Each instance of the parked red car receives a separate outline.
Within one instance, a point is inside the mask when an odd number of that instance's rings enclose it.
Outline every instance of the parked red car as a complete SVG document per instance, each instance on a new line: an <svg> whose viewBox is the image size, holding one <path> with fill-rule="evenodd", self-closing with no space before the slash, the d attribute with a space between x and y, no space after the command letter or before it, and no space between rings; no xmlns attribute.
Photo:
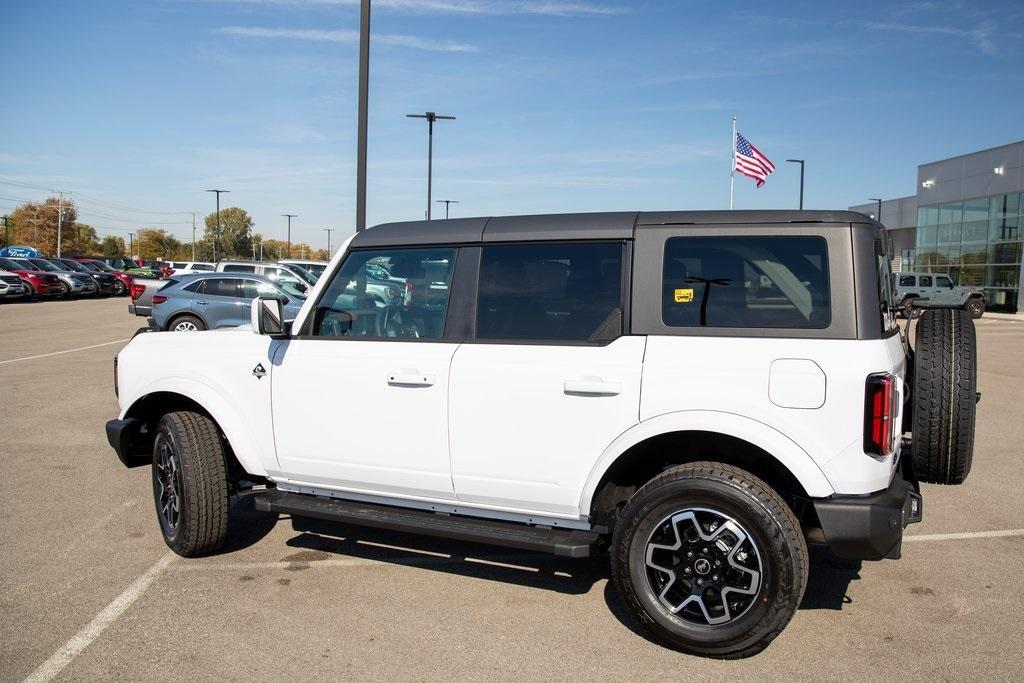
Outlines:
<svg viewBox="0 0 1024 683"><path fill-rule="evenodd" d="M118 279L120 284L115 291L114 294L118 296L124 295L130 292L135 279L129 274L111 267L101 260L95 258L77 257L74 260L80 263L95 267L104 272L109 273Z"/></svg>
<svg viewBox="0 0 1024 683"><path fill-rule="evenodd" d="M0 269L15 273L21 278L27 289L29 298L37 296L56 296L62 294L64 290L58 277L50 273L26 269L13 260L5 258L0 258Z"/></svg>

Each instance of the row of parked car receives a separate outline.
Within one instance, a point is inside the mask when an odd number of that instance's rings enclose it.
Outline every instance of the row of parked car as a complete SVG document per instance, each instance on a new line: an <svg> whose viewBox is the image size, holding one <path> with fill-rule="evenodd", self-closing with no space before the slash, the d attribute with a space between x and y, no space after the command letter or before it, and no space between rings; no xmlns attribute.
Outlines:
<svg viewBox="0 0 1024 683"><path fill-rule="evenodd" d="M85 258L1 257L0 262L0 300L79 297L86 296L124 296L129 294L134 281L134 275L120 267L119 259ZM147 273L153 272L146 268Z"/></svg>
<svg viewBox="0 0 1024 683"><path fill-rule="evenodd" d="M233 260L202 264L171 262L176 267L171 275L164 279L137 279L131 290L131 301L128 307L131 314L148 318L152 328L164 331L197 331L242 325L249 322L250 301L259 296L280 298L289 317L296 315L309 291L327 267L327 262L292 260L269 262Z"/></svg>

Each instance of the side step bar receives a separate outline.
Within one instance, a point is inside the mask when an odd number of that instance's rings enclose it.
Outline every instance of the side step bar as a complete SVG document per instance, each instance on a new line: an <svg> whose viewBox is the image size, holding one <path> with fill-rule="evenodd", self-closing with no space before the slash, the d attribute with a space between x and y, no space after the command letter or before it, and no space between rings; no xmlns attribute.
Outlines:
<svg viewBox="0 0 1024 683"><path fill-rule="evenodd" d="M440 513L293 493L274 489L254 495L254 505L257 510L314 518L356 525L548 553L568 558L583 558L592 556L600 536L593 532L572 529L536 527L518 523L457 516Z"/></svg>

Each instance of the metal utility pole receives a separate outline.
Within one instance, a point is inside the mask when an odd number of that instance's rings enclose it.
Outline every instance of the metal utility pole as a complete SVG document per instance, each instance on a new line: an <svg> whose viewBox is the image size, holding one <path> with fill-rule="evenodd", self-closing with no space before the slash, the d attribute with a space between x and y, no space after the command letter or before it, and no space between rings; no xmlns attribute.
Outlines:
<svg viewBox="0 0 1024 683"><path fill-rule="evenodd" d="M799 204L799 209L803 211L804 205L804 178L805 160L801 159L788 159L785 161L792 163L799 163L800 167L800 181Z"/></svg>
<svg viewBox="0 0 1024 683"><path fill-rule="evenodd" d="M196 258L195 245L196 224L195 221L195 212L192 212L192 246L191 244L192 261L194 262Z"/></svg>
<svg viewBox="0 0 1024 683"><path fill-rule="evenodd" d="M62 228L63 206L63 192L59 192L59 208L58 215L57 238L57 246L56 248L57 258L61 258Z"/></svg>
<svg viewBox="0 0 1024 683"><path fill-rule="evenodd" d="M9 227L8 220L9 222L9 215L5 215L2 217L4 222L4 231L5 237L4 246L10 246Z"/></svg>
<svg viewBox="0 0 1024 683"><path fill-rule="evenodd" d="M461 203L457 200L449 200L436 200L436 203L444 203L446 208L445 211L445 219L449 219L449 205L453 203Z"/></svg>
<svg viewBox="0 0 1024 683"><path fill-rule="evenodd" d="M286 217L288 222L287 229L287 244L288 254L287 258L291 259L291 239L290 235L291 231L291 219L298 216L294 214L282 214L282 217Z"/></svg>
<svg viewBox="0 0 1024 683"><path fill-rule="evenodd" d="M359 58L358 112L357 135L356 223L355 229L358 233L366 228L366 194L368 105L370 44L371 0L361 0Z"/></svg>
<svg viewBox="0 0 1024 683"><path fill-rule="evenodd" d="M431 215L432 173L432 143L434 122L438 120L455 120L455 116L448 116L438 115L433 112L426 112L423 114L407 114L406 116L410 118L417 118L426 119L428 123L428 168L427 191L427 202L426 219L431 221Z"/></svg>
<svg viewBox="0 0 1024 683"><path fill-rule="evenodd" d="M213 262L217 263L217 249L221 230L220 219L220 194L231 192L227 190L217 189L207 189L206 192L211 192L216 194L216 228L213 243Z"/></svg>
<svg viewBox="0 0 1024 683"><path fill-rule="evenodd" d="M327 242L328 260L331 256L331 233L336 229L332 228L325 228L323 229L327 234Z"/></svg>
<svg viewBox="0 0 1024 683"><path fill-rule="evenodd" d="M134 252L133 233L129 233L129 256L130 260L135 258Z"/></svg>
<svg viewBox="0 0 1024 683"><path fill-rule="evenodd" d="M882 221L882 198L869 198L869 201L873 201L877 202L877 210L876 219L880 224Z"/></svg>

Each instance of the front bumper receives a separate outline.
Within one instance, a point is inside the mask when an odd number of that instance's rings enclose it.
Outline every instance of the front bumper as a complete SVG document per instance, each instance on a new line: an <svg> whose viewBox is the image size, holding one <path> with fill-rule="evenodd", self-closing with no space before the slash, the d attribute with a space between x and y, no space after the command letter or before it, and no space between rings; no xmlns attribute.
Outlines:
<svg viewBox="0 0 1024 683"><path fill-rule="evenodd" d="M106 433L109 444L115 451L119 459L128 468L150 464L152 460L152 438L142 432L143 423L139 420L132 418L122 420L118 419L108 421L105 426Z"/></svg>
<svg viewBox="0 0 1024 683"><path fill-rule="evenodd" d="M23 286L19 285L10 285L5 288L0 290L0 298L22 298L25 294L25 290Z"/></svg>
<svg viewBox="0 0 1024 683"><path fill-rule="evenodd" d="M923 511L922 500L917 483L907 482L898 471L889 487L876 493L863 495L838 495L814 501L814 506L826 541L833 553L841 557L865 560L896 559L900 558L903 530L907 525L921 521Z"/></svg>

